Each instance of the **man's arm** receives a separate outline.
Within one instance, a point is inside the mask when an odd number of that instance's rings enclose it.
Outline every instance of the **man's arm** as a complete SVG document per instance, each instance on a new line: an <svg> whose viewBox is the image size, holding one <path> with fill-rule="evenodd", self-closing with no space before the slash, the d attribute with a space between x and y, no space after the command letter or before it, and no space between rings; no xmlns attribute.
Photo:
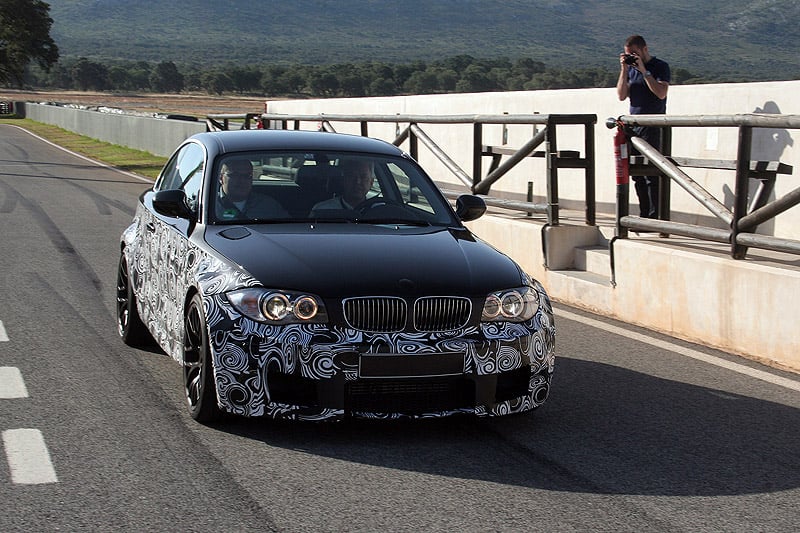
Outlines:
<svg viewBox="0 0 800 533"><path fill-rule="evenodd" d="M648 70L643 73L645 82L652 93L658 97L661 100L665 99L667 95L669 84L668 82L662 81L655 78Z"/></svg>
<svg viewBox="0 0 800 533"><path fill-rule="evenodd" d="M620 72L616 88L618 97L620 101L624 101L629 95L628 68L624 61L624 54L620 54Z"/></svg>

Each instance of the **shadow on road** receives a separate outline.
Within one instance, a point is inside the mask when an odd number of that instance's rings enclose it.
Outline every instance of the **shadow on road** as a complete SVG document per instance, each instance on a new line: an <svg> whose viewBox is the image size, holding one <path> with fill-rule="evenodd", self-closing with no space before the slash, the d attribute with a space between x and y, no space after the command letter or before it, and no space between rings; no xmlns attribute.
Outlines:
<svg viewBox="0 0 800 533"><path fill-rule="evenodd" d="M456 478L471 479L556 491L665 496L715 496L770 492L800 488L800 410L784 405L659 378L610 365L560 357L552 398L538 412L498 419L459 418L443 420L392 422L349 421L337 424L304 424L235 419L215 428L277 447L340 460Z"/></svg>

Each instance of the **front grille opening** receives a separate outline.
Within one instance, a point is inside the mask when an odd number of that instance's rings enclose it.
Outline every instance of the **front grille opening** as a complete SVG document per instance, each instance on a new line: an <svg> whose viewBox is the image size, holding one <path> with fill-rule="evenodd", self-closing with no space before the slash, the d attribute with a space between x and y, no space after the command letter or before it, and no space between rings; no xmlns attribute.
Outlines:
<svg viewBox="0 0 800 533"><path fill-rule="evenodd" d="M267 375L267 384L270 397L270 401L274 402L300 406L315 407L319 405L319 401L317 391L317 381L297 375L286 374L276 371L270 371Z"/></svg>
<svg viewBox="0 0 800 533"><path fill-rule="evenodd" d="M468 298L454 297L426 297L416 300L414 307L414 326L417 331L425 331L436 332L457 330L465 326L469 320L471 311L471 302Z"/></svg>
<svg viewBox="0 0 800 533"><path fill-rule="evenodd" d="M344 316L348 326L354 329L367 332L398 332L413 324L414 330L421 332L443 332L461 329L468 324L472 311L472 303L468 298L443 296L433 297L423 297L414 301L412 310L413 320L409 322L409 310L406 301L398 297L368 297L350 298L343 301Z"/></svg>
<svg viewBox="0 0 800 533"><path fill-rule="evenodd" d="M405 327L407 319L407 308L406 303L403 299L395 297L371 297L367 298L354 298L348 299L343 302L345 320L351 328L362 331L373 332L395 332L402 331Z"/></svg>
<svg viewBox="0 0 800 533"><path fill-rule="evenodd" d="M514 399L528 394L530 383L530 373L531 371L529 366L525 366L512 371L500 373L497 378L496 395L496 402L500 402Z"/></svg>
<svg viewBox="0 0 800 533"><path fill-rule="evenodd" d="M346 386L345 409L349 411L391 414L420 414L464 408L473 408L475 404L475 383L460 377L365 380L351 383Z"/></svg>

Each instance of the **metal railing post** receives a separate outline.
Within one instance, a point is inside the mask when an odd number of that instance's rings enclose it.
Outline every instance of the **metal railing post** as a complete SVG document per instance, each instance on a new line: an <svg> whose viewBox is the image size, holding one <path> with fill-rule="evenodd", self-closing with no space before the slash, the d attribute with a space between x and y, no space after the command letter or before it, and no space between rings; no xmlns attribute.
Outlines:
<svg viewBox="0 0 800 533"><path fill-rule="evenodd" d="M752 135L752 127L748 126L739 126L738 150L736 166L735 189L735 195L731 225L731 254L734 259L744 259L747 252L747 247L738 243L737 238L739 231L739 220L747 215L747 206Z"/></svg>
<svg viewBox="0 0 800 533"><path fill-rule="evenodd" d="M659 198L658 215L661 220L671 220L671 179L663 173L659 174ZM661 153L667 157L671 156L672 130L669 126L661 129Z"/></svg>
<svg viewBox="0 0 800 533"><path fill-rule="evenodd" d="M482 142L482 124L477 122L473 124L473 185L472 189L474 193L475 187L482 179L482 151L483 147Z"/></svg>
<svg viewBox="0 0 800 533"><path fill-rule="evenodd" d="M412 125L416 125L416 123L409 123L409 138L408 136L409 143L409 155L416 161L418 161L418 140L416 135L413 131Z"/></svg>
<svg viewBox="0 0 800 533"><path fill-rule="evenodd" d="M546 125L545 155L546 159L547 192L548 218L548 224L556 227L559 223L559 203L558 182L557 139L556 126L549 118Z"/></svg>
<svg viewBox="0 0 800 533"><path fill-rule="evenodd" d="M596 222L596 196L595 173L595 148L594 123L586 123L584 127L584 139L585 169L584 167L585 183L586 224L594 226Z"/></svg>

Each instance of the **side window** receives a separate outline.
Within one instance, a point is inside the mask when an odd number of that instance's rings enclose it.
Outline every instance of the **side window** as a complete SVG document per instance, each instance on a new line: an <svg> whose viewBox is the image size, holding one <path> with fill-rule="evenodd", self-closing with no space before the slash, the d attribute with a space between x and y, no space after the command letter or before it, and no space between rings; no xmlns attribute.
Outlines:
<svg viewBox="0 0 800 533"><path fill-rule="evenodd" d="M183 147L170 159L157 180L154 187L155 191L181 189L185 191L190 208L196 212L199 204L199 199L205 160L204 150L197 144L189 143Z"/></svg>
<svg viewBox="0 0 800 533"><path fill-rule="evenodd" d="M177 189L176 182L179 186L180 182L177 170L177 165L181 155L181 152L174 154L162 170L154 185L154 191Z"/></svg>
<svg viewBox="0 0 800 533"><path fill-rule="evenodd" d="M420 189L418 183L409 176L404 169L393 163L387 165L390 174L396 185L404 204L411 205L432 214L433 210L425 196Z"/></svg>
<svg viewBox="0 0 800 533"><path fill-rule="evenodd" d="M189 206L195 213L198 213L200 193L202 186L202 181L205 164L205 154L202 148L198 145L193 144L188 146L185 156L181 159L179 173L182 179L182 187L185 192Z"/></svg>

